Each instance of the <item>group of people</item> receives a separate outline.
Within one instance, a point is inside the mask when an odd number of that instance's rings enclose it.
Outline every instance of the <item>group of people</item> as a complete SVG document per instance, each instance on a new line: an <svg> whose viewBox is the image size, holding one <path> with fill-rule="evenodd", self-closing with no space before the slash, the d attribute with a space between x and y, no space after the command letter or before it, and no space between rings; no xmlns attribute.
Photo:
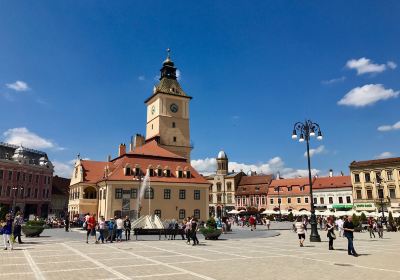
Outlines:
<svg viewBox="0 0 400 280"><path fill-rule="evenodd" d="M355 227L352 221L352 216L348 216L344 221L340 219L336 222L336 226L333 217L327 218L325 228L327 232L327 237L329 240L329 250L334 250L333 244L336 237L335 230L338 226L339 236L347 237L348 243L348 255L351 255L355 257L359 257L355 250L353 242L354 236L354 229ZM298 235L300 248L304 246L305 236L307 229L307 219L301 218L303 217L298 217L294 226Z"/></svg>
<svg viewBox="0 0 400 280"><path fill-rule="evenodd" d="M199 244L199 241L197 237L197 233L199 226L198 220L194 217L189 217L183 221L183 225L182 227L186 237L186 241L189 246L190 244L191 239L193 243L192 245L195 246Z"/></svg>
<svg viewBox="0 0 400 280"><path fill-rule="evenodd" d="M103 216L101 216L97 222L96 219L96 214L90 214L88 213L85 217L83 225L83 228L86 229L86 243L89 243L89 236L93 237L95 244L102 243L109 241L112 244L114 240L117 242L122 242L122 237L124 231L125 234L125 239L126 241L130 240L131 230L131 221L127 215L124 220L120 217L111 218L107 224ZM97 237L97 231L99 234Z"/></svg>
<svg viewBox="0 0 400 280"><path fill-rule="evenodd" d="M371 217L368 220L368 229L370 237L371 239L373 235L373 237L376 238L375 233L376 232L378 233L378 237L381 238L383 238L383 226L384 224L381 218L377 220Z"/></svg>
<svg viewBox="0 0 400 280"><path fill-rule="evenodd" d="M13 244L16 240L19 244L23 243L21 239L22 231L22 226L24 222L22 212L17 212L14 219L11 213L6 214L5 219L4 221L0 221L0 233L3 237L4 250L8 250L8 248L13 251Z"/></svg>

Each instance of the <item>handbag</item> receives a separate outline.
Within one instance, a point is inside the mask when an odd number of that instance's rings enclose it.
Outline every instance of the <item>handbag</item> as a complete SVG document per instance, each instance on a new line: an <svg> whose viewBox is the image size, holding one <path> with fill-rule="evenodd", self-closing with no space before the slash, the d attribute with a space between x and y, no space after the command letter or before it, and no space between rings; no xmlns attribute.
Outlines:
<svg viewBox="0 0 400 280"><path fill-rule="evenodd" d="M84 222L83 225L83 229L85 229L86 231L87 227L87 222Z"/></svg>
<svg viewBox="0 0 400 280"><path fill-rule="evenodd" d="M335 233L332 232L331 235L332 238L335 239L336 239L336 237Z"/></svg>

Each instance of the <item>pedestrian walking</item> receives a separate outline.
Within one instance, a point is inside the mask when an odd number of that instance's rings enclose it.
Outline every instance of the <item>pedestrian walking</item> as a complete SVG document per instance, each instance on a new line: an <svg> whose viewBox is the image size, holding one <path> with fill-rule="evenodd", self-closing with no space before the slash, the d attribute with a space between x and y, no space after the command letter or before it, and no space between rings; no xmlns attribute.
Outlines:
<svg viewBox="0 0 400 280"><path fill-rule="evenodd" d="M268 217L266 220L266 225L268 230L270 230L270 221Z"/></svg>
<svg viewBox="0 0 400 280"><path fill-rule="evenodd" d="M116 242L122 242L122 232L124 228L124 223L121 217L118 217L116 220L116 227L117 233L116 238Z"/></svg>
<svg viewBox="0 0 400 280"><path fill-rule="evenodd" d="M105 221L103 216L100 216L100 217L98 221L98 228L99 234L98 241L102 241L100 242L104 243L105 237L104 238L105 226L106 226Z"/></svg>
<svg viewBox="0 0 400 280"><path fill-rule="evenodd" d="M65 218L65 231L67 232L69 231L70 221L69 216L69 212L67 212Z"/></svg>
<svg viewBox="0 0 400 280"><path fill-rule="evenodd" d="M383 223L382 219L379 219L377 222L377 226L378 236L379 238L383 238Z"/></svg>
<svg viewBox="0 0 400 280"><path fill-rule="evenodd" d="M11 215L11 214L7 213L5 217L5 222L2 223L1 234L3 235L4 249L5 250L7 250L7 244L9 244L10 250L13 250L13 241L11 237L12 232L13 222Z"/></svg>
<svg viewBox="0 0 400 280"><path fill-rule="evenodd" d="M108 236L106 240L106 241L110 241L110 243L113 243L113 241L115 237L116 230L116 226L114 218L110 218L110 220L108 224Z"/></svg>
<svg viewBox="0 0 400 280"><path fill-rule="evenodd" d="M197 219L193 217L191 221L191 235L193 242L193 246L198 245L199 243L198 239L197 238L197 234L198 224Z"/></svg>
<svg viewBox="0 0 400 280"><path fill-rule="evenodd" d="M329 240L329 250L334 250L333 246L333 242L335 238L336 240L336 236L334 232L335 228L335 226L332 218L329 218L326 225L327 235L327 236Z"/></svg>
<svg viewBox="0 0 400 280"><path fill-rule="evenodd" d="M298 234L299 242L300 247L302 247L304 246L305 236L306 231L305 228L304 222L303 222L301 217L298 217L297 220L296 224L295 222L296 233Z"/></svg>
<svg viewBox="0 0 400 280"><path fill-rule="evenodd" d="M131 228L131 222L128 216L127 215L124 221L125 237L126 241L130 240Z"/></svg>
<svg viewBox="0 0 400 280"><path fill-rule="evenodd" d="M21 239L22 229L22 225L24 221L23 220L23 216L21 212L17 212L17 214L14 221L14 228L13 232L14 238L15 239L17 240L19 244L21 244L23 243Z"/></svg>
<svg viewBox="0 0 400 280"><path fill-rule="evenodd" d="M373 218L371 216L368 220L368 229L370 237L371 239L373 235L374 238L376 238L374 231L374 226L375 222Z"/></svg>
<svg viewBox="0 0 400 280"><path fill-rule="evenodd" d="M343 225L344 232L344 236L347 238L348 242L348 255L353 255L354 257L358 257L358 255L355 250L354 247L353 241L354 237L354 225L352 221L352 216L348 216L346 220Z"/></svg>
<svg viewBox="0 0 400 280"><path fill-rule="evenodd" d="M343 226L344 222L342 218L340 217L337 221L336 219L336 224L339 234L340 237L344 237L344 233Z"/></svg>
<svg viewBox="0 0 400 280"><path fill-rule="evenodd" d="M191 235L191 219L189 216L186 221L186 225L185 230L186 232L187 244L190 245Z"/></svg>
<svg viewBox="0 0 400 280"><path fill-rule="evenodd" d="M96 225L95 214L89 215L86 222L86 233L87 231L86 238L86 242L88 245L89 237L89 236L93 236L94 238L95 243L99 243L98 242L96 238L96 228L95 230Z"/></svg>

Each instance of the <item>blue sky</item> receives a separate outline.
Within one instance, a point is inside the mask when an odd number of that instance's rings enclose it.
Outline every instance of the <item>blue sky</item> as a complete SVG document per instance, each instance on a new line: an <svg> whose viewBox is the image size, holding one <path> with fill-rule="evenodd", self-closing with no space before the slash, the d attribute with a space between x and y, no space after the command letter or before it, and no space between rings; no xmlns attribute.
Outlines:
<svg viewBox="0 0 400 280"><path fill-rule="evenodd" d="M71 160L79 153L86 158L104 161L108 154L116 155L118 143L128 142L131 135L144 132L146 119L144 101L151 93L167 48L172 48L172 57L181 72L180 82L184 90L193 97L191 104L191 137L195 147L192 156L194 166L204 172L212 171L215 157L220 149L225 150L232 162L230 168L268 172L280 171L287 176L303 175L306 168L305 145L290 140L294 122L309 118L320 124L325 137L322 142L312 141L313 154L312 165L322 175L330 169L347 173L350 161L387 156L399 156L400 124L399 99L400 30L398 22L399 1L318 1L250 1L158 1L1 1L0 6L0 140L23 144L47 151L60 175L68 174Z"/></svg>

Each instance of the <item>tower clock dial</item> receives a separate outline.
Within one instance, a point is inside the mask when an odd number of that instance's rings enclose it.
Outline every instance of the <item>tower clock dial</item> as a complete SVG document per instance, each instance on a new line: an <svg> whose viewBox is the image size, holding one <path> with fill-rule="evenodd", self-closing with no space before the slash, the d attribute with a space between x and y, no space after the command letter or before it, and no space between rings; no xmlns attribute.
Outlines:
<svg viewBox="0 0 400 280"><path fill-rule="evenodd" d="M178 106L177 104L173 103L170 105L170 108L171 112L175 113L178 112L179 107Z"/></svg>

